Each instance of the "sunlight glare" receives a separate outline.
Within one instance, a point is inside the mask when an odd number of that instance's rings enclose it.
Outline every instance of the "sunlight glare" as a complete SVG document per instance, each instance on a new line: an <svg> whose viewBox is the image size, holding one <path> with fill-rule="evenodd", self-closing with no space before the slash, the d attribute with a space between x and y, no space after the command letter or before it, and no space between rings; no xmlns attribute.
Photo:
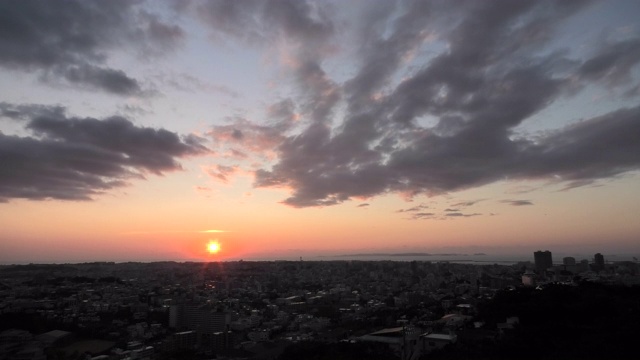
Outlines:
<svg viewBox="0 0 640 360"><path fill-rule="evenodd" d="M218 242L214 241L210 241L207 245L207 251L211 254L215 254L219 252L220 250L220 245Z"/></svg>

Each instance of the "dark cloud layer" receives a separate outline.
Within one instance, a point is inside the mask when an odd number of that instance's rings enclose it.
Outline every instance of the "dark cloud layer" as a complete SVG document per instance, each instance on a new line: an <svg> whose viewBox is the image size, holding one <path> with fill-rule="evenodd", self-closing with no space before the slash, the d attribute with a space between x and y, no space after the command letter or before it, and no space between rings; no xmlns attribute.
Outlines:
<svg viewBox="0 0 640 360"><path fill-rule="evenodd" d="M2 103L0 107L1 115L25 122L26 128L34 135L25 137L0 134L0 202L13 198L85 200L111 189L123 186L132 178L142 178L149 173L160 175L166 172L182 169L178 158L206 153L207 149L201 143L201 139L191 136L181 137L171 131L136 126L130 121L118 116L102 119L67 117L63 108L51 108L25 105L15 106Z"/></svg>
<svg viewBox="0 0 640 360"><path fill-rule="evenodd" d="M619 87L629 93L638 84L629 84L631 71L639 63L638 38L598 45L587 58L571 58L566 50L544 51L554 38L559 27L589 4L582 1L560 2L428 2L372 2L370 12L360 20L360 47L354 49L360 59L353 77L341 85L333 81L322 68L327 55L318 49L329 48L334 40L336 25L323 9L323 4L300 1L275 1L271 3L288 10L287 16L271 16L262 2L207 2L209 23L214 32L249 41L272 39L275 34L297 45L296 64L291 73L298 87L299 97L291 99L305 121L300 131L273 136L276 126L246 124L234 127L239 133L229 139L240 141L245 134L260 134L274 141L262 141L275 149L277 162L273 166L255 171L257 187L288 187L293 192L283 203L296 207L334 205L358 196L364 198L391 192L412 196L418 194L434 195L476 187L506 179L549 179L573 187L640 168L640 107L624 108L533 137L517 136L517 128L552 103L575 96L588 86ZM429 41L438 41L445 50L408 69L405 63ZM338 104L344 104L345 114L337 117ZM449 212L446 216L476 216L457 212ZM420 122L426 116L437 121L431 124ZM247 145L247 151L265 150Z"/></svg>
<svg viewBox="0 0 640 360"><path fill-rule="evenodd" d="M435 195L472 188L507 179L523 180L534 179L551 180L569 189L640 169L640 106L625 106L535 135L521 132L528 120L555 104L597 87L631 99L640 96L637 71L640 61L640 39L636 36L589 43L579 50L558 48L554 41L563 25L590 4L586 1L370 1L359 17L336 12L335 3L298 0L199 1L175 2L175 8L207 25L214 41L239 42L282 54L289 77L281 80L294 86L285 98L269 106L266 122L230 116L228 124L213 127L208 135L229 151L225 154L240 160L259 154L269 159L269 166L253 167L256 187L285 187L292 193L283 203L296 207L335 205L355 197L365 199L386 193ZM0 197L83 199L124 184L129 178L179 169L178 158L207 151L195 138L182 138L168 131L138 127L123 117L96 119L67 117L63 108L0 105L1 115L21 120L31 137L0 135L2 163ZM112 68L109 61L114 51L131 51L153 57L177 46L184 38L183 29L152 14L136 1L0 1L0 67L37 73L41 79L122 95L143 94L143 83L122 69ZM333 78L327 63L339 51L356 56L346 80ZM223 181L244 169L222 165L212 168L210 174ZM477 216L464 210L474 202L447 205L446 217ZM402 210L423 219L434 217L420 206ZM347 25L357 29L350 41L343 42ZM509 200L511 205L527 205L526 200ZM345 15L354 23L345 24Z"/></svg>
<svg viewBox="0 0 640 360"><path fill-rule="evenodd" d="M137 6L139 2L114 0L110 1L82 1L78 0L56 1L28 0L18 1L1 0L0 5L0 66L7 68L28 71L39 71L43 79L50 82L62 80L72 85L97 89L119 95L141 94L142 87L138 79L131 78L123 70L110 68L107 64L110 50L118 48L131 50L147 55L155 55L172 48L180 42L184 35L182 29L175 25L164 23L156 16L144 11Z"/></svg>

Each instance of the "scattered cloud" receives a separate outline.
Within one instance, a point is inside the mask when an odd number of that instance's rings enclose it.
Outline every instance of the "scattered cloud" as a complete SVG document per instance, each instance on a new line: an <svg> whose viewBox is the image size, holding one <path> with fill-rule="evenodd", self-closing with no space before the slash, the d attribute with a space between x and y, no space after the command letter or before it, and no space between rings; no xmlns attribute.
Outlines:
<svg viewBox="0 0 640 360"><path fill-rule="evenodd" d="M425 204L421 204L416 206L404 209L397 210L396 212L400 213L409 212L417 212L429 208L429 206Z"/></svg>
<svg viewBox="0 0 640 360"><path fill-rule="evenodd" d="M228 183L229 177L238 172L240 167L236 166L215 165L215 166L210 168L206 171L209 176L216 180L220 181L224 183Z"/></svg>
<svg viewBox="0 0 640 360"><path fill-rule="evenodd" d="M435 215L434 213L428 212L419 212L411 215L410 219L414 220L427 219L432 219Z"/></svg>
<svg viewBox="0 0 640 360"><path fill-rule="evenodd" d="M479 213L463 214L465 213L455 212L453 213L449 213L445 214L445 216L450 217L471 217L483 215Z"/></svg>
<svg viewBox="0 0 640 360"><path fill-rule="evenodd" d="M198 193L209 195L213 192L213 189L209 187L205 186L196 186L195 189Z"/></svg>
<svg viewBox="0 0 640 360"><path fill-rule="evenodd" d="M215 144L220 147L229 149L229 155L238 159L242 159L246 158L250 155L266 158L274 158L276 149L279 145L286 140L286 133L296 125L297 115L295 112L294 103L290 100L284 100L270 106L267 110L268 124L258 124L242 117L233 117L228 119L229 125L218 125L214 126L208 131L207 136L211 137Z"/></svg>
<svg viewBox="0 0 640 360"><path fill-rule="evenodd" d="M540 187L536 187L528 185L519 185L508 188L505 192L509 194L524 194L532 192L538 189Z"/></svg>
<svg viewBox="0 0 640 360"><path fill-rule="evenodd" d="M203 154L209 151L202 143L203 139L192 135L184 136L162 129L139 127L124 117L114 116L102 119L73 117L66 115L65 108L10 104L2 103L0 107L3 115L24 122L25 129L32 134L24 137L0 134L0 155L3 165L0 170L0 199L23 198L36 200L51 199L76 200L89 200L94 196L109 190L127 185L130 179L143 179L148 174L162 175L167 172L181 170L179 158Z"/></svg>
<svg viewBox="0 0 640 360"><path fill-rule="evenodd" d="M163 84L181 91L194 93L199 92L206 92L214 94L220 94L228 96L232 98L240 98L241 94L229 87L224 85L208 83L192 75L184 73L179 74L161 73L154 76Z"/></svg>
<svg viewBox="0 0 640 360"><path fill-rule="evenodd" d="M505 203L514 206L522 206L535 205L529 200L502 200L501 203Z"/></svg>
<svg viewBox="0 0 640 360"><path fill-rule="evenodd" d="M371 205L368 203L365 203L357 205L357 207L361 207L360 208L364 207L368 207Z"/></svg>
<svg viewBox="0 0 640 360"><path fill-rule="evenodd" d="M79 64L77 65L70 65L65 67L59 66L53 68L51 72L45 74L42 78L48 82L53 83L58 79L66 80L69 83L74 84L80 87L94 88L119 95L142 95L143 92L139 81L130 77L123 71L110 68L97 66L89 64Z"/></svg>
<svg viewBox="0 0 640 360"><path fill-rule="evenodd" d="M458 202L454 204L453 204L450 206L457 207L469 207L474 205L482 201L487 200L485 199L477 199L479 200L474 200Z"/></svg>

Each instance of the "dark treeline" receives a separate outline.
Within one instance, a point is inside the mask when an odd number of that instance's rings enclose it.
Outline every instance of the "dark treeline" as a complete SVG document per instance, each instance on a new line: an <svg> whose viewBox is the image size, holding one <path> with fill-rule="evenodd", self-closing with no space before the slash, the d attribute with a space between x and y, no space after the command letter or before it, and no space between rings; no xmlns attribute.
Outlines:
<svg viewBox="0 0 640 360"><path fill-rule="evenodd" d="M464 336L460 336L458 345L429 355L429 359L617 359L637 359L640 351L636 343L640 322L640 286L626 287L584 282L578 286L550 285L543 289L523 288L501 291L490 301L479 307L478 319L485 321L488 328L510 316L518 316L521 323L512 330L507 330L501 339L466 340Z"/></svg>

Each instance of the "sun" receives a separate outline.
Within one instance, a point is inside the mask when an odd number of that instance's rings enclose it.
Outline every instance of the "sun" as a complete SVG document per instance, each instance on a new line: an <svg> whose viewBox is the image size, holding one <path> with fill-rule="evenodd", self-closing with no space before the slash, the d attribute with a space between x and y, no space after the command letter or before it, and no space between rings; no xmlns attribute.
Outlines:
<svg viewBox="0 0 640 360"><path fill-rule="evenodd" d="M219 243L214 241L210 241L207 245L207 251L211 254L215 254L219 252L220 250L220 245Z"/></svg>

